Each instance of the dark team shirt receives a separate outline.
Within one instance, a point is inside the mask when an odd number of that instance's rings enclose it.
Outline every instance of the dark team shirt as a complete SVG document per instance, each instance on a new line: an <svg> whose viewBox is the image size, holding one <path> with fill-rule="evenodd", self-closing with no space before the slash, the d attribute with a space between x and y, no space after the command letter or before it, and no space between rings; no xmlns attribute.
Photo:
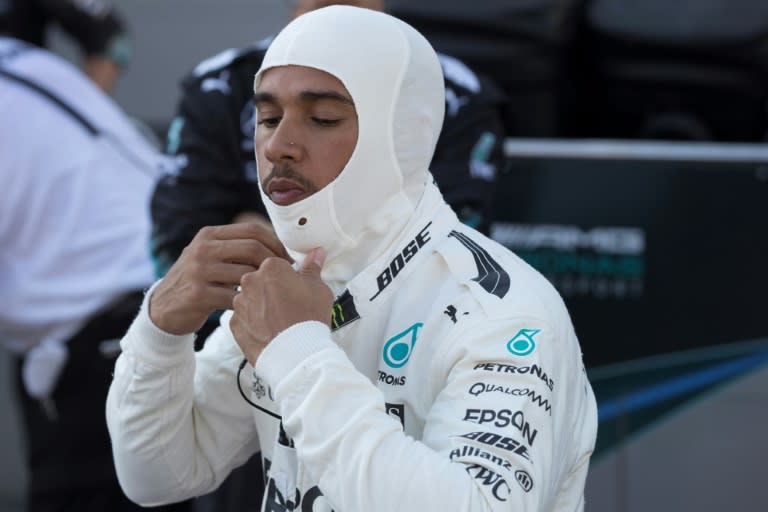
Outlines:
<svg viewBox="0 0 768 512"><path fill-rule="evenodd" d="M85 55L106 55L119 64L126 64L130 51L127 32L123 22L112 8L98 0L2 0L0 4L0 33L8 34L41 47L45 46L45 29L51 24L58 24L79 46Z"/></svg>
<svg viewBox="0 0 768 512"><path fill-rule="evenodd" d="M231 223L236 215L244 211L254 211L266 215L259 192L253 140L256 113L252 102L254 76L259 69L270 40L264 40L250 47L227 50L201 63L182 83L182 93L177 116L170 125L167 141L167 152L175 157L175 164L157 184L151 204L153 227L152 249L159 274L164 274L201 227ZM504 137L500 112L502 97L493 84L475 74L461 62L449 56L440 55L446 82L446 116L430 169L446 199L464 222L487 232L490 226L494 185L503 160L502 146Z"/></svg>

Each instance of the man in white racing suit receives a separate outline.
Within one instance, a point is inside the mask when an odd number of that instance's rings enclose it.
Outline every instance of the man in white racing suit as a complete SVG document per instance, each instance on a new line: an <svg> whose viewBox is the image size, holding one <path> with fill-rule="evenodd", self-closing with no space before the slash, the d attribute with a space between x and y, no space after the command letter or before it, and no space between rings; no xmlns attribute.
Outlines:
<svg viewBox="0 0 768 512"><path fill-rule="evenodd" d="M368 511L486 510L497 511L582 511L583 489L597 428L596 403L582 364L580 348L563 301L545 279L511 252L460 222L442 198L427 168L444 118L443 81L439 61L427 41L410 26L386 14L348 6L332 6L308 13L292 21L274 40L255 79L256 147L262 196L278 238L261 225L241 224L203 228L163 279L148 292L140 313L124 338L106 406L118 476L128 496L145 505L170 502L210 492L252 454L261 449L268 484L261 510ZM199 353L193 352L193 333L217 307L231 309Z"/></svg>

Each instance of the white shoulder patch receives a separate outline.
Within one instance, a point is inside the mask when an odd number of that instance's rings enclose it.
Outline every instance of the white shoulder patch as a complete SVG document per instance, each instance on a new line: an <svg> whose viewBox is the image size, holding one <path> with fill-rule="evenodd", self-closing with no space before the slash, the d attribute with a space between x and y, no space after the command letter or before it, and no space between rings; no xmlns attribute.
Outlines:
<svg viewBox="0 0 768 512"><path fill-rule="evenodd" d="M231 63L239 53L239 50L235 48L229 48L211 57L204 60L196 66L193 72L193 76L201 76L210 72L221 68Z"/></svg>
<svg viewBox="0 0 768 512"><path fill-rule="evenodd" d="M76 9L78 9L95 18L102 18L112 9L101 0L74 0L72 3ZM6 2L0 2L1 4Z"/></svg>
<svg viewBox="0 0 768 512"><path fill-rule="evenodd" d="M474 93L478 93L481 89L480 81L476 74L461 61L453 57L438 53L438 56L446 78L456 83L462 87Z"/></svg>
<svg viewBox="0 0 768 512"><path fill-rule="evenodd" d="M252 45L252 47L258 49L262 50L266 50L272 42L274 40L274 36L270 35L258 41Z"/></svg>
<svg viewBox="0 0 768 512"><path fill-rule="evenodd" d="M225 67L232 63L236 58L253 50L265 51L269 46L274 38L273 36L268 36L244 48L230 48L204 60L195 67L192 74L198 77Z"/></svg>

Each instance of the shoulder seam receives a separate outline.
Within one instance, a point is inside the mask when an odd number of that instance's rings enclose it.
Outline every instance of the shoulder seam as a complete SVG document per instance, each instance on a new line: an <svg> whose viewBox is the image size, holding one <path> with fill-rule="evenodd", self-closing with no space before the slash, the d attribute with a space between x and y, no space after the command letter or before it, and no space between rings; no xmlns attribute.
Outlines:
<svg viewBox="0 0 768 512"><path fill-rule="evenodd" d="M455 57L441 53L437 53L443 72L445 79L475 94L480 92L482 88L480 80L476 73L463 62Z"/></svg>
<svg viewBox="0 0 768 512"><path fill-rule="evenodd" d="M238 48L229 48L203 60L195 66L190 76L197 79L214 72L222 70L232 65L243 58L255 53L263 53L267 48L271 42L272 38L266 38L246 47Z"/></svg>

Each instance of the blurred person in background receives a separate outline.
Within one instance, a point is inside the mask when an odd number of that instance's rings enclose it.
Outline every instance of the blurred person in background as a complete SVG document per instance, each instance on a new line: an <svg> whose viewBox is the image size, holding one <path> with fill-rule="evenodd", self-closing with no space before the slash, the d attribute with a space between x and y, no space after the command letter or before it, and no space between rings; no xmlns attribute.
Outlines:
<svg viewBox="0 0 768 512"><path fill-rule="evenodd" d="M150 228L148 205L151 191L164 157L145 141L116 104L70 63L45 50L14 38L0 37L0 273L0 344L15 355L16 392L26 440L25 453L29 474L26 505L29 512L68 511L139 511L124 495L117 482L104 415L105 401L120 337L130 323L154 274L148 249ZM187 503L164 510L187 510Z"/></svg>
<svg viewBox="0 0 768 512"><path fill-rule="evenodd" d="M122 70L126 65L131 55L131 47L128 33L123 21L114 8L99 0L0 0L0 32L42 47L47 47L47 31L53 25L59 26L70 38L76 42L83 56L82 66L85 73L105 92L111 92Z"/></svg>

